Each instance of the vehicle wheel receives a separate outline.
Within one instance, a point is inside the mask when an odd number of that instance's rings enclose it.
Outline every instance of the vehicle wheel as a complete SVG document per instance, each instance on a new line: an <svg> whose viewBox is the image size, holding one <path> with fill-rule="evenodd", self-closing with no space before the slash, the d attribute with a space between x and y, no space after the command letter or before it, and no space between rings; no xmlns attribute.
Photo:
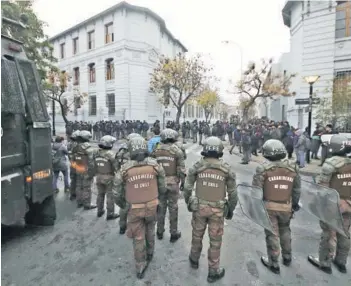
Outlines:
<svg viewBox="0 0 351 286"><path fill-rule="evenodd" d="M45 226L49 226L54 225L56 218L56 207L54 197L53 195L48 197L40 204L36 203L34 204L30 203L29 206L29 210L26 214L25 219L26 224L38 225Z"/></svg>

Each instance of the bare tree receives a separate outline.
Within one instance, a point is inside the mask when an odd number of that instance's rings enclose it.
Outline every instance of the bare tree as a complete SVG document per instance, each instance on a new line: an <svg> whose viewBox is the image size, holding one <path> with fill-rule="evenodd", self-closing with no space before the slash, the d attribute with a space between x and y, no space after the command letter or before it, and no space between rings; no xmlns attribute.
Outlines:
<svg viewBox="0 0 351 286"><path fill-rule="evenodd" d="M291 83L291 78L295 76L294 74L287 75L285 74L273 74L271 70L272 60L267 61L263 59L260 68L254 63L249 64L247 69L244 73L243 79L238 82L236 86L236 93L240 95L242 109L243 115L243 122L246 124L250 116L249 113L258 98L262 98L273 99L278 96L291 96L296 94L289 91L289 87Z"/></svg>

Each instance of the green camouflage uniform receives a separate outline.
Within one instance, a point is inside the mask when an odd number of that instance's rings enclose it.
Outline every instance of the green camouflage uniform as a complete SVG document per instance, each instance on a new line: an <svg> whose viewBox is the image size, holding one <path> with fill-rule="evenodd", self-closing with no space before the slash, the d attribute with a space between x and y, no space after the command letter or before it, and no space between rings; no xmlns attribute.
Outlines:
<svg viewBox="0 0 351 286"><path fill-rule="evenodd" d="M125 209L127 205L129 206L127 233L128 237L133 238L134 256L136 263L136 270L138 272L145 268L147 263L147 255L153 255L155 242L155 227L157 212L157 203L148 205L148 203L138 204L139 206L135 207L126 200L126 186L128 178L127 172L133 168L144 166L152 166L156 173L158 196L164 196L166 191L165 180L165 174L163 169L153 158L147 158L140 162L130 160L122 166L120 171L118 171L114 181L113 192L115 202L121 209ZM138 183L137 180L134 182Z"/></svg>
<svg viewBox="0 0 351 286"><path fill-rule="evenodd" d="M129 159L130 161L130 155L127 149L123 149L119 151L116 156L117 160L116 161L116 170L118 171L121 169L122 165L126 163ZM120 217L119 220L119 224L120 228L125 229L127 226L127 220L128 210L128 206L124 207L126 208L120 208L119 213Z"/></svg>
<svg viewBox="0 0 351 286"><path fill-rule="evenodd" d="M114 175L117 170L117 161L115 158L115 152L111 150L99 149L96 154L95 158L96 174L96 182L98 193L96 202L97 206L98 212L103 212L104 206L105 196L106 194L106 200L107 216L114 214L114 202L112 192L112 187L113 183ZM99 173L99 164L103 164L104 167L106 163L109 164L108 169L112 172L108 174L106 173Z"/></svg>
<svg viewBox="0 0 351 286"><path fill-rule="evenodd" d="M321 238L319 248L319 258L320 266L325 267L331 267L331 263L334 256L335 255L334 261L340 265L345 266L347 262L347 258L350 250L350 239L345 237L331 229L326 223L320 221L320 225L322 230ZM337 156L333 156L332 158L326 159L322 167L321 174L317 177L316 182L327 187L330 187L330 182L333 176L337 171L340 168L348 164L351 164L351 159L343 157ZM351 212L341 210L343 219L344 228L346 231L350 231L351 217ZM350 210L351 206L351 196L349 200L343 200L343 203L348 205Z"/></svg>
<svg viewBox="0 0 351 286"><path fill-rule="evenodd" d="M266 204L267 211L271 221L275 233L272 233L265 229L267 252L269 264L275 267L279 267L278 260L280 253L280 247L281 245L283 259L290 260L291 262L291 237L290 222L292 215L292 205L297 205L299 201L301 190L301 180L298 167L295 165L290 164L288 160L278 161L273 162L268 160L257 167L255 176L254 174L252 185L263 189L265 193L264 185L267 178L267 171L273 170L277 167L289 170L296 175L293 181L293 185L291 202L287 204L277 204L277 208L272 208ZM280 206L284 207L283 210Z"/></svg>
<svg viewBox="0 0 351 286"><path fill-rule="evenodd" d="M208 251L208 257L209 273L217 273L220 263L220 253L224 228L224 219L228 213L232 213L237 205L236 176L230 169L230 165L219 159L209 158L204 158L194 164L194 166L189 169L183 192L185 200L193 214L192 215L192 239L190 255L190 259L195 262L199 260L202 249L202 241L207 225L210 242L210 245ZM199 174L207 170L217 170L224 176L224 187L223 194L227 193L228 198L226 203L225 198L217 201L206 201L197 197L191 197L193 187L199 178Z"/></svg>
<svg viewBox="0 0 351 286"><path fill-rule="evenodd" d="M184 156L182 150L174 144L170 143L167 144L161 143L157 146L159 147L153 151L152 156L156 158L159 164L162 165L165 170L166 174L166 178L167 192L164 196L160 197L157 224L157 234L163 234L165 230L165 219L167 210L167 206L169 211L170 231L170 235L177 235L178 231L178 208L179 190L179 186L180 182L184 182L186 173ZM176 170L175 175L169 176L167 174L167 170L164 164L168 164L159 160L159 152L165 152L169 152L169 154L175 158Z"/></svg>
<svg viewBox="0 0 351 286"><path fill-rule="evenodd" d="M174 143L174 144L182 150L184 157L185 161L187 158L186 150L183 143L178 141Z"/></svg>
<svg viewBox="0 0 351 286"><path fill-rule="evenodd" d="M72 141L68 144L69 159L70 161L70 195L71 197L75 197L76 195L76 183L77 175L74 167L74 163L73 159L76 151L77 145L78 147L78 142Z"/></svg>
<svg viewBox="0 0 351 286"><path fill-rule="evenodd" d="M91 196L92 192L91 188L94 175L95 168L94 159L94 155L96 151L90 144L88 141L83 143L79 143L76 150L75 154L76 170L77 175L76 190L76 196L78 206L90 207L91 203ZM88 164L85 167L86 171L79 171L80 169L77 162L77 156L87 156L88 160Z"/></svg>

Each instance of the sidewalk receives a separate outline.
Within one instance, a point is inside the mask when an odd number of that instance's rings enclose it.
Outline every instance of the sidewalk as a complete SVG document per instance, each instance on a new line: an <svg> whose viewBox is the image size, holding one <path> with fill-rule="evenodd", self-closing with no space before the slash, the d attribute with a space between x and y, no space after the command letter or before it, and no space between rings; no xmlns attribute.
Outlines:
<svg viewBox="0 0 351 286"><path fill-rule="evenodd" d="M306 164L304 168L300 168L300 174L307 176L314 176L320 173L321 169L321 167L317 166L321 163L320 159L318 160L311 159L310 164ZM262 163L266 160L259 152L257 156L252 155L251 158L252 161L258 163ZM242 157L242 154L239 153L237 148L238 147L234 148L233 153L235 155ZM297 161L296 160L295 156L293 154L293 158L289 161L293 162ZM225 149L229 150L230 146L229 146Z"/></svg>

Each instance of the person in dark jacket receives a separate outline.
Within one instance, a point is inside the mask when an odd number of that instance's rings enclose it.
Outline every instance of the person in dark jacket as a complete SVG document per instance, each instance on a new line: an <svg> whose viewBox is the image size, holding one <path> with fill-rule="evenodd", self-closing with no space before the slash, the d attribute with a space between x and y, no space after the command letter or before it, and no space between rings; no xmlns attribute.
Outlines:
<svg viewBox="0 0 351 286"><path fill-rule="evenodd" d="M66 146L64 143L64 138L59 136L57 136L54 143L53 144L52 149L53 171L53 190L58 194L59 190L57 186L57 183L60 172L63 174L64 180L64 191L69 192L68 166L68 159L67 161L68 151Z"/></svg>

